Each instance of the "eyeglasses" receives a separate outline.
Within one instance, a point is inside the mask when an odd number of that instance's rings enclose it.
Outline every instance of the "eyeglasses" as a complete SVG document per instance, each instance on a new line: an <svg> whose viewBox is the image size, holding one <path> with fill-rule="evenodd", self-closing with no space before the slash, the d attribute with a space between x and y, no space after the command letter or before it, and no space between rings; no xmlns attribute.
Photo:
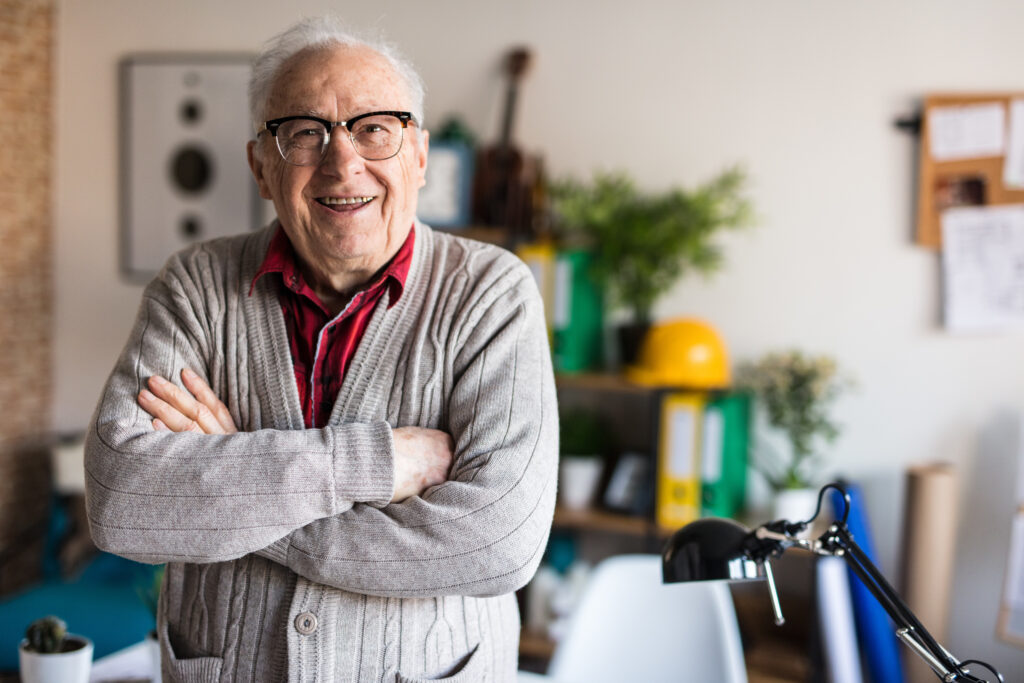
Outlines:
<svg viewBox="0 0 1024 683"><path fill-rule="evenodd" d="M275 139L278 150L285 161L295 166L317 166L323 159L329 146L332 130L337 127L345 128L356 152L365 159L373 161L389 159L401 150L405 129L410 122L415 123L415 119L410 112L398 111L380 111L362 114L341 122L334 122L311 116L288 116L265 122L259 132L268 131Z"/></svg>

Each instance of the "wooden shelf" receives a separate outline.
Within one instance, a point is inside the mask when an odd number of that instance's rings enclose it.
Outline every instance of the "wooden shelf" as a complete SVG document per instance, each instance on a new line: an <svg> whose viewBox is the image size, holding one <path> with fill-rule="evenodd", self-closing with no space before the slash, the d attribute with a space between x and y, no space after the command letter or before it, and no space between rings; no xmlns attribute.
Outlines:
<svg viewBox="0 0 1024 683"><path fill-rule="evenodd" d="M554 526L560 528L623 534L641 536L655 535L665 537L669 536L674 530L663 529L657 526L652 520L638 516L633 516L592 509L577 510L558 507L555 512L554 521Z"/></svg>
<svg viewBox="0 0 1024 683"><path fill-rule="evenodd" d="M557 373L556 378L556 383L559 388L568 389L619 392L643 394L651 392L652 388L636 384L626 379L623 375L616 373Z"/></svg>
<svg viewBox="0 0 1024 683"><path fill-rule="evenodd" d="M520 634L519 652L521 657L527 657L548 660L552 657L555 647L555 643L542 633L535 632L524 629Z"/></svg>
<svg viewBox="0 0 1024 683"><path fill-rule="evenodd" d="M509 232L506 228L483 226L468 226L460 228L438 228L439 231L479 241L498 245L504 247L508 245L509 237Z"/></svg>

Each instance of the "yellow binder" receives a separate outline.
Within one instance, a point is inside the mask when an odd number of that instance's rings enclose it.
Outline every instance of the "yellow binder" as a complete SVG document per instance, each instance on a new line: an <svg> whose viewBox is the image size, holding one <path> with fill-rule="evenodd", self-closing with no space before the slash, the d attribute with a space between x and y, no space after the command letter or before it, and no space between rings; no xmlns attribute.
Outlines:
<svg viewBox="0 0 1024 683"><path fill-rule="evenodd" d="M516 248L516 253L519 257L529 268L536 282L544 304L546 322L550 342L556 322L557 301L558 297L556 277L556 250L552 244L546 242L523 243Z"/></svg>
<svg viewBox="0 0 1024 683"><path fill-rule="evenodd" d="M656 506L656 520L659 526L671 529L680 527L700 517L701 501L701 467L700 458L702 425L706 396L698 393L680 392L666 395L662 401L661 411Z"/></svg>

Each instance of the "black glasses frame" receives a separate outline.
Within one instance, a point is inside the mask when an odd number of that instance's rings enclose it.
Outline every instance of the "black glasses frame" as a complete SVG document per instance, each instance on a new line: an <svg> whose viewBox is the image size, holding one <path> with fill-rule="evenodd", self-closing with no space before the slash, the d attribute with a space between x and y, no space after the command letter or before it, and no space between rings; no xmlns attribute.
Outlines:
<svg viewBox="0 0 1024 683"><path fill-rule="evenodd" d="M404 132L410 122L415 124L416 120L412 113L407 111L375 111L358 115L346 121L330 121L319 117L308 115L293 115L266 121L257 133L268 132L276 139L279 127L287 122L295 120L306 120L318 122L323 125L326 131L326 136L321 154L321 159L328 148L333 130L337 127L342 127L348 132L350 140L355 148L355 141L350 126L363 119L374 116L387 115L396 117L400 122ZM403 139L396 151L390 156L372 160L385 160L396 156L404 143L404 133ZM283 153L278 144L278 150L284 159Z"/></svg>

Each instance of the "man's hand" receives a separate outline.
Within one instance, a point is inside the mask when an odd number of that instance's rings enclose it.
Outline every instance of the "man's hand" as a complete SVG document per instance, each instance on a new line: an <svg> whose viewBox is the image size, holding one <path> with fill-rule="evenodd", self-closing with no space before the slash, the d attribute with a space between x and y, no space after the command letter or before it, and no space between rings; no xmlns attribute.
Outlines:
<svg viewBox="0 0 1024 683"><path fill-rule="evenodd" d="M392 502L398 502L412 496L419 495L428 488L447 482L453 456L454 443L450 435L440 430L417 427L401 427L393 430L395 453L394 469L395 473L395 484Z"/></svg>
<svg viewBox="0 0 1024 683"><path fill-rule="evenodd" d="M181 432L189 431L210 434L228 434L238 432L226 406L214 393L206 382L189 369L181 371L182 381L187 391L159 376L152 376L147 383L149 389L141 391L137 399L141 407L152 416L154 429ZM454 443L447 433L439 430L417 427L401 427L393 430L395 452L394 467L395 486L392 502L397 502L422 493L427 489L447 481L453 457Z"/></svg>
<svg viewBox="0 0 1024 683"><path fill-rule="evenodd" d="M140 406L153 417L153 426L158 430L168 430L176 432L188 431L211 434L230 434L238 431L226 406L213 392L207 383L191 370L183 369L180 374L187 392L160 376L151 376L147 383L149 390L141 390L137 399Z"/></svg>

